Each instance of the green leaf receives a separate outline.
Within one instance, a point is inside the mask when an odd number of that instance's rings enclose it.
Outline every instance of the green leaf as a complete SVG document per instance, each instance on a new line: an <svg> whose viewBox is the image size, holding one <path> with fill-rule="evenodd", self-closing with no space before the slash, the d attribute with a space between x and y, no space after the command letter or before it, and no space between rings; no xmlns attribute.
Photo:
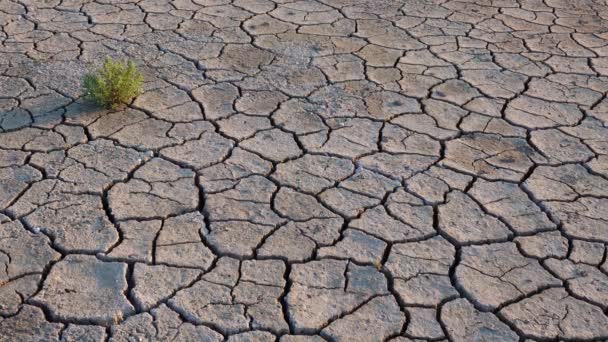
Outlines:
<svg viewBox="0 0 608 342"><path fill-rule="evenodd" d="M86 96L102 106L114 109L124 104L128 104L131 100L141 93L143 82L143 76L133 61L123 62L107 58L101 68L92 74L88 74L83 77L83 85Z"/></svg>

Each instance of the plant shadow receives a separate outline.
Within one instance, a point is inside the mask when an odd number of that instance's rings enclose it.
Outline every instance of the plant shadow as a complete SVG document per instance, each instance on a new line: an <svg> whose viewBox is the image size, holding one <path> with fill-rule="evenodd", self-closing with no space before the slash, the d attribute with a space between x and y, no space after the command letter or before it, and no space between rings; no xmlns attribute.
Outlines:
<svg viewBox="0 0 608 342"><path fill-rule="evenodd" d="M88 125L96 120L101 116L115 110L111 110L101 107L95 103L84 98L80 98L74 101L70 101L66 104L58 103L52 100L48 101L40 101L32 105L25 107L16 107L9 110L0 111L0 133L7 132L16 131L30 127L47 129L51 129L60 124L73 125Z"/></svg>

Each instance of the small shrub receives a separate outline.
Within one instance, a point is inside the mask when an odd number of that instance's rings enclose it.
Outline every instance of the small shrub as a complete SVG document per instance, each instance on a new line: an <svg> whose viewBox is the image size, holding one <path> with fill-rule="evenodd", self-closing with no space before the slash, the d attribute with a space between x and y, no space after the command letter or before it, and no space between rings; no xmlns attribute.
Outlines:
<svg viewBox="0 0 608 342"><path fill-rule="evenodd" d="M143 76L132 61L126 63L107 58L102 67L95 73L85 75L83 83L86 94L88 97L102 106L114 109L123 104L129 103L132 99L141 93L143 80Z"/></svg>

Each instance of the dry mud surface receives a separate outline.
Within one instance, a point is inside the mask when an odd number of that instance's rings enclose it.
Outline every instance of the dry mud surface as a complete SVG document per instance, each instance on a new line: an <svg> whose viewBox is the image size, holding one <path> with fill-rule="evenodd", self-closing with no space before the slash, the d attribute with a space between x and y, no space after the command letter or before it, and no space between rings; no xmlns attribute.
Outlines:
<svg viewBox="0 0 608 342"><path fill-rule="evenodd" d="M351 341L576 341L608 339L608 99L608 3L589 0L0 0L0 341ZM80 85L82 75L100 65L106 56L136 60L145 75L145 92L120 111L101 110L84 100Z"/></svg>

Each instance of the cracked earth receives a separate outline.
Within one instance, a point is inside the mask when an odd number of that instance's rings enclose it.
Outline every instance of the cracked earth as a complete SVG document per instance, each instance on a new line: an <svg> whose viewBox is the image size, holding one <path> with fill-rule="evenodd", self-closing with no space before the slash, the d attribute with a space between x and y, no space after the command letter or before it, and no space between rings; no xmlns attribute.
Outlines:
<svg viewBox="0 0 608 342"><path fill-rule="evenodd" d="M281 341L593 341L608 340L608 3L595 0L0 0L0 341ZM99 66L106 56L134 59L145 75L145 91L124 109L108 112L85 101L80 84L82 74Z"/></svg>

